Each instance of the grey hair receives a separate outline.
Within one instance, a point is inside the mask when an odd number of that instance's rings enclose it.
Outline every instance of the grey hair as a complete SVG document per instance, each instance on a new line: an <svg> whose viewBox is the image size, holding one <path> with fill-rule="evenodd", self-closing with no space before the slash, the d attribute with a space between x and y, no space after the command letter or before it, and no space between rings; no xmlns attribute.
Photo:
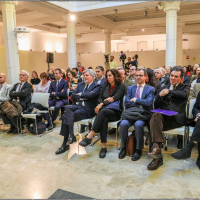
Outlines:
<svg viewBox="0 0 200 200"><path fill-rule="evenodd" d="M164 71L162 72L166 73L166 70L162 67L160 67L161 71Z"/></svg>
<svg viewBox="0 0 200 200"><path fill-rule="evenodd" d="M83 71L83 74L87 72L89 72L91 76L95 77L95 72L91 69L87 69Z"/></svg>
<svg viewBox="0 0 200 200"><path fill-rule="evenodd" d="M157 69L160 73L161 74L162 74L162 70L160 68L155 68L154 71L154 73Z"/></svg>
<svg viewBox="0 0 200 200"><path fill-rule="evenodd" d="M142 69L145 70L147 69L143 66L139 66L141 67L138 67L138 69Z"/></svg>
<svg viewBox="0 0 200 200"><path fill-rule="evenodd" d="M23 70L20 72L21 74L21 72L26 73L27 77L29 77L29 73L25 70Z"/></svg>

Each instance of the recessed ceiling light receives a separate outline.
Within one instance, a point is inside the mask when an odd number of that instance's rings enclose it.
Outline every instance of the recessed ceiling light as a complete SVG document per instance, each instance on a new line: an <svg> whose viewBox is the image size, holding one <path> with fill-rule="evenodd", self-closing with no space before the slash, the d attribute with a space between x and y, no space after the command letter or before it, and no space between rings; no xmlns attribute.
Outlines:
<svg viewBox="0 0 200 200"><path fill-rule="evenodd" d="M75 15L70 15L70 18L73 22L75 19Z"/></svg>
<svg viewBox="0 0 200 200"><path fill-rule="evenodd" d="M141 30L144 31L144 29Z"/></svg>

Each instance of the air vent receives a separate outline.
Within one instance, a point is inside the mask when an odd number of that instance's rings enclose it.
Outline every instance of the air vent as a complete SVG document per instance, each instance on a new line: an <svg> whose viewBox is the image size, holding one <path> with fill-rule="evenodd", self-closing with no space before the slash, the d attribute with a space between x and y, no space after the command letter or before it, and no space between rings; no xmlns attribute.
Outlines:
<svg viewBox="0 0 200 200"><path fill-rule="evenodd" d="M188 39L182 39L182 41L188 41Z"/></svg>

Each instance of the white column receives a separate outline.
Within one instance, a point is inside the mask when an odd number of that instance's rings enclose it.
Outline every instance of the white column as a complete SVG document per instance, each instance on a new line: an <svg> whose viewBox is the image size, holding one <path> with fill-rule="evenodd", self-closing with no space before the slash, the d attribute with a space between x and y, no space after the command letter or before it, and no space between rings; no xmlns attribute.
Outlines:
<svg viewBox="0 0 200 200"><path fill-rule="evenodd" d="M7 66L8 76L8 80L9 84L13 84L12 85L18 82L19 82L19 76L18 76L20 72L19 58L18 47L17 34L14 32L13 32L16 27L16 15L15 6L18 5L18 2L12 1L2 1L0 4L2 8L3 22L4 32L4 36L6 55Z"/></svg>
<svg viewBox="0 0 200 200"><path fill-rule="evenodd" d="M75 25L76 23L76 19L72 21L70 18L70 14L63 16L64 19L67 26L67 37L68 53L68 67L72 68L71 69L77 66L76 48L76 29Z"/></svg>
<svg viewBox="0 0 200 200"><path fill-rule="evenodd" d="M179 2L173 1L175 2L164 2L163 7L164 12L166 12L166 52L165 65L166 67L171 66L175 66L176 64L176 48L177 30L177 11L181 10L180 9L180 2Z"/></svg>
<svg viewBox="0 0 200 200"><path fill-rule="evenodd" d="M112 31L109 29L104 29L103 32L105 36L105 54L111 54L111 37Z"/></svg>
<svg viewBox="0 0 200 200"><path fill-rule="evenodd" d="M176 61L176 65L184 66L183 65L183 55L182 42L182 38L184 26L186 24L182 23L178 23L177 28L177 52Z"/></svg>

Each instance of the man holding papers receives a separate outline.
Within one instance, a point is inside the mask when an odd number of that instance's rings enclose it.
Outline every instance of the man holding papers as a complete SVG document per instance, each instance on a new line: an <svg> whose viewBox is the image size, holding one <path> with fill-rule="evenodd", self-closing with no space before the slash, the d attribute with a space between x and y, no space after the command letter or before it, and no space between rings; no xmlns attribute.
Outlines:
<svg viewBox="0 0 200 200"><path fill-rule="evenodd" d="M190 91L190 89L188 85L183 84L184 71L181 66L176 66L171 70L170 79L170 84L163 87L159 91L154 103L155 109L161 109L165 110L174 111L178 113L174 115L165 115L158 112L154 113L150 121L151 142L153 143L152 150L150 155L155 156L151 162L147 167L148 170L155 170L159 168L163 164L163 160L161 152L161 146L164 141L163 132L169 130L177 128L182 126L186 124L186 106Z"/></svg>

